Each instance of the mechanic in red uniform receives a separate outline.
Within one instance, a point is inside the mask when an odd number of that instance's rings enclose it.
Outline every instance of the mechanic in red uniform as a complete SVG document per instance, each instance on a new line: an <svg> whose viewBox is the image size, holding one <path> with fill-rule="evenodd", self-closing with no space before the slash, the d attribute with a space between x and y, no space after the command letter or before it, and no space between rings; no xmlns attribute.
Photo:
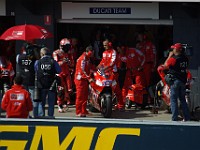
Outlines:
<svg viewBox="0 0 200 150"><path fill-rule="evenodd" d="M103 45L105 49L105 51L103 53L102 59L100 63L97 67L98 69L99 67L102 68L102 66L104 70L107 71L113 71L113 72L115 76L116 81L118 82L118 76L116 62L117 57L117 53L112 47L112 43L107 39L103 41ZM115 109L120 111L124 111L124 104L125 106L123 99L122 100L122 95L121 90L119 85L118 83L115 89L115 91L118 103L115 108Z"/></svg>
<svg viewBox="0 0 200 150"><path fill-rule="evenodd" d="M33 108L33 107L31 99L30 94L27 90L24 89L22 85L23 79L21 76L16 76L14 79L14 84L10 90L6 91L6 92L3 97L1 106L2 108L2 109L6 110L7 114L6 115L7 118L28 118L30 110L31 112Z"/></svg>
<svg viewBox="0 0 200 150"><path fill-rule="evenodd" d="M85 49L87 50L77 59L75 75L74 80L76 88L76 116L81 117L86 117L86 116L88 113L86 109L87 102L88 96L88 91L89 85L88 81L91 82L92 80L92 78L90 76L90 72L91 66L90 59L93 55L93 50L91 46L89 46Z"/></svg>
<svg viewBox="0 0 200 150"><path fill-rule="evenodd" d="M60 66L62 71L61 72L59 75L59 76L61 80L61 87L58 88L58 93L64 93L64 97L63 95L59 95L57 96L58 112L65 112L66 110L66 104L64 103L70 104L70 98L69 93L72 92L72 85L70 73L69 67L71 64L71 62L69 58L68 52L71 48L71 44L69 39L65 38L63 38L60 42L60 48L56 50L53 52L53 56L54 60L56 60ZM64 90L64 92L61 92L61 90Z"/></svg>
<svg viewBox="0 0 200 150"><path fill-rule="evenodd" d="M1 84L0 86L4 86L2 85L4 84L8 85L6 87L8 88L4 89L4 93L9 87L10 89L10 86L12 82L12 80L15 74L15 72L13 68L12 63L4 56L0 56L0 84Z"/></svg>
<svg viewBox="0 0 200 150"><path fill-rule="evenodd" d="M81 54L82 54L81 50L79 46L79 41L76 37L72 37L70 40L71 44L71 49L69 49L68 53L69 61L70 59L69 69L71 77L72 89L73 89L75 88L74 77L76 61Z"/></svg>
<svg viewBox="0 0 200 150"><path fill-rule="evenodd" d="M122 94L124 102L128 93L129 87L133 84L138 84L144 87L146 87L146 81L144 76L143 67L145 61L145 57L143 53L139 50L135 48L126 48L126 56L121 58L122 61L126 62L126 67L127 67L125 79L124 84L122 90Z"/></svg>
<svg viewBox="0 0 200 150"><path fill-rule="evenodd" d="M145 56L145 62L143 67L144 69L145 76L147 87L151 84L152 73L156 68L155 69L156 65L156 49L153 43L150 41L148 36L146 35L148 34L139 34L137 39L139 42L136 46L136 48L142 51L142 52Z"/></svg>

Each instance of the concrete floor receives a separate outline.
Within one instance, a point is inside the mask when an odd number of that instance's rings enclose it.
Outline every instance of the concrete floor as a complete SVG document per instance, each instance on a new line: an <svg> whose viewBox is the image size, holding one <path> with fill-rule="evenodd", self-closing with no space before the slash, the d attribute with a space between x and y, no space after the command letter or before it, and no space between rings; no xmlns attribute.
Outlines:
<svg viewBox="0 0 200 150"><path fill-rule="evenodd" d="M158 110L158 114L154 114L152 111L152 107L148 107L143 110L139 108L132 107L131 109L127 109L123 112L113 110L111 119L112 118L115 119L130 119L139 120L162 121L170 121L171 119L171 114L166 110ZM70 105L68 110L64 113L59 113L57 109L57 106L55 106L55 118L75 117L76 117L75 112L75 107L74 105ZM89 115L87 115L87 118L102 118L104 117L100 114L102 113L98 113L90 112L89 110ZM200 109L198 109L195 113L194 117L192 117L193 121L200 121Z"/></svg>
<svg viewBox="0 0 200 150"><path fill-rule="evenodd" d="M113 110L111 119L129 119L143 121L170 121L171 119L171 114L169 113L165 110L158 110L158 114L154 114L152 111L152 107L148 107L143 110L139 108L132 107L131 109L127 109L123 112ZM55 107L55 111L54 115L56 119L64 119L70 117L76 117L75 112L75 107L74 105L70 105L68 110L64 113L59 113L56 104ZM90 112L89 110L89 115L87 115L87 118L103 118L102 114L97 112L98 113ZM192 121L200 121L200 109L197 109L192 118ZM1 117L4 118L6 114L4 111L2 114L1 112ZM47 113L48 106L46 109L46 115ZM30 112L30 115L32 115L32 112Z"/></svg>

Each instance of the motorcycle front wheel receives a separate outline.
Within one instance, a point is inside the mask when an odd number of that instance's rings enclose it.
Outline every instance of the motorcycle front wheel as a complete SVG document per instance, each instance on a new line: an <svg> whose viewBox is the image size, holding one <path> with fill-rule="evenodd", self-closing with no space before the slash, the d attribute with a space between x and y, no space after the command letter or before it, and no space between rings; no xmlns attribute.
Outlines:
<svg viewBox="0 0 200 150"><path fill-rule="evenodd" d="M101 110L102 115L106 118L110 118L112 113L112 95L110 93L106 93L102 95L101 98L101 104L102 112Z"/></svg>

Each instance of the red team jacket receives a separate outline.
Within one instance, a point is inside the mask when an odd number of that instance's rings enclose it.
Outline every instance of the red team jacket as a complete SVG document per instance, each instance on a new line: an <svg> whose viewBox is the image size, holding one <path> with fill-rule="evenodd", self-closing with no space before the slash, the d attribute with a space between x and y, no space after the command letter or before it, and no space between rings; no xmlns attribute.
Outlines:
<svg viewBox="0 0 200 150"><path fill-rule="evenodd" d="M117 71L116 62L117 58L117 54L115 50L114 49L110 49L103 52L103 54L102 61L101 59L100 65L104 66L102 67L107 67L108 72L109 70L113 70L115 72Z"/></svg>
<svg viewBox="0 0 200 150"><path fill-rule="evenodd" d="M90 79L90 74L91 64L89 60L90 59L86 57L86 53L84 52L77 60L76 69L75 76L75 80L86 79Z"/></svg>
<svg viewBox="0 0 200 150"><path fill-rule="evenodd" d="M29 112L30 111L32 111L33 107L32 102L30 97L30 93L23 88L23 86L19 85L13 85L11 89L7 91L6 92L3 97L1 106L2 108L2 109L6 110L7 114L7 118L28 118Z"/></svg>

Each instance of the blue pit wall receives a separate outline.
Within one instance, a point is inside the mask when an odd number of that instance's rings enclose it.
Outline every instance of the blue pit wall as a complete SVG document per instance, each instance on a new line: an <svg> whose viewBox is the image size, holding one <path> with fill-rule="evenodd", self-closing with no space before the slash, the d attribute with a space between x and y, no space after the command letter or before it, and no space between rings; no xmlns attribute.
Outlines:
<svg viewBox="0 0 200 150"><path fill-rule="evenodd" d="M1 118L0 123L0 150L71 150L200 150L200 122L186 122L156 121L141 121L125 119L110 119L88 118L43 119L11 119Z"/></svg>

